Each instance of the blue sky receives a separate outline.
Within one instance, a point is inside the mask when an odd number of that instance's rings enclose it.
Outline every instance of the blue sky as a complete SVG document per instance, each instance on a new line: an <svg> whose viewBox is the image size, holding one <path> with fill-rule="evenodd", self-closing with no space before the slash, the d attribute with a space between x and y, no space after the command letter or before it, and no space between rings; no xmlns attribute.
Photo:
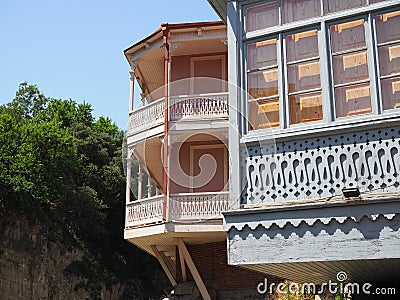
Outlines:
<svg viewBox="0 0 400 300"><path fill-rule="evenodd" d="M123 50L153 32L163 22L173 23L199 21L218 20L218 17L206 0L149 0L145 1L133 0L97 0L70 0L66 1L56 0L0 0L0 105L13 99L19 83L26 81L31 84L36 84L45 95L56 98L72 99L78 102L86 101L92 104L95 116L108 116L122 129L126 129L129 99L129 66L123 54Z"/></svg>

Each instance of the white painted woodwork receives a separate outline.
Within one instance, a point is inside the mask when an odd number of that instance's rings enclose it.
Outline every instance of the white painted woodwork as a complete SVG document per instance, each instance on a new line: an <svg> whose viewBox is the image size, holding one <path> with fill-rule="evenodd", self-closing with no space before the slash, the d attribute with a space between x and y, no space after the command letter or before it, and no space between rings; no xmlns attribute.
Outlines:
<svg viewBox="0 0 400 300"><path fill-rule="evenodd" d="M144 106L138 108L130 113L129 117L128 126L128 135L151 128L156 127L156 126L164 123L164 108L165 104L164 97L158 100L150 103Z"/></svg>
<svg viewBox="0 0 400 300"><path fill-rule="evenodd" d="M132 162L132 158L129 157L126 159L127 163L127 171L126 188L126 203L128 204L130 202L131 184L131 176Z"/></svg>
<svg viewBox="0 0 400 300"><path fill-rule="evenodd" d="M228 97L227 93L214 93L212 94L203 94L197 95L179 96L171 97L170 117L171 121L177 121L183 119L211 118L228 118Z"/></svg>
<svg viewBox="0 0 400 300"><path fill-rule="evenodd" d="M218 193L183 193L171 195L169 200L170 216L170 220L201 220L213 218L222 218L222 212L229 210L229 192L220 192Z"/></svg>
<svg viewBox="0 0 400 300"><path fill-rule="evenodd" d="M229 210L229 192L212 192L210 193L183 193L170 195L169 202L169 220L173 221L176 220L205 220L217 218L222 218L222 212ZM162 221L162 210L163 196L161 195L128 203L126 207L126 228L141 226Z"/></svg>
<svg viewBox="0 0 400 300"><path fill-rule="evenodd" d="M126 207L126 228L134 226L143 225L151 223L156 223L162 221L162 209L163 195L155 196L150 198L139 200L132 202L128 203Z"/></svg>

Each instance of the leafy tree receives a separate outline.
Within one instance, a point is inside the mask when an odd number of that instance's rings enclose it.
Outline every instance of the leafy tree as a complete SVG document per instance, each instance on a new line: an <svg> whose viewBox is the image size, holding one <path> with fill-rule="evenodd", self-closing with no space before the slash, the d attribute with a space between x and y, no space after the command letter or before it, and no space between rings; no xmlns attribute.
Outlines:
<svg viewBox="0 0 400 300"><path fill-rule="evenodd" d="M87 103L79 104L72 100L55 99L44 96L36 86L22 82L13 101L0 107L0 213L24 214L27 218L33 217L55 229L60 229L69 234L76 245L80 245L86 254L83 260L73 263L66 271L86 278L84 286L93 292L92 296L96 299L99 286L102 282L109 285L117 282L125 284L127 297L150 298L161 294L168 283L155 260L123 240L125 189L125 178L122 166L122 145L124 134L109 118L101 117L96 120L92 114L92 106Z"/></svg>

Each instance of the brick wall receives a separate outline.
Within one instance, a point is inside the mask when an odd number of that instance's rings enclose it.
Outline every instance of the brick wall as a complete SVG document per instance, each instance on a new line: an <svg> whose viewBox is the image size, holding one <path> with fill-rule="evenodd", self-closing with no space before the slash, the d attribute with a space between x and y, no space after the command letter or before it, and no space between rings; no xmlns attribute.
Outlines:
<svg viewBox="0 0 400 300"><path fill-rule="evenodd" d="M264 281L266 275L253 271L244 269L239 267L231 266L227 265L227 255L226 242L217 242L198 245L187 245L188 250L206 286L217 291L229 291L252 290L256 293L256 288L259 283ZM179 258L179 254L177 251L177 274L178 282L182 281ZM268 282L279 281L279 279L268 276ZM188 280L193 280L190 273L187 267Z"/></svg>

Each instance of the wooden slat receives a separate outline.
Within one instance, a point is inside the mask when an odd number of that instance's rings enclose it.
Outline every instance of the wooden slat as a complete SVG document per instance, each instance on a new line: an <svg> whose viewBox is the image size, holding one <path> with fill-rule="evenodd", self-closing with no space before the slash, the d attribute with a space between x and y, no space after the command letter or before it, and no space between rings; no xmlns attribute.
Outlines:
<svg viewBox="0 0 400 300"><path fill-rule="evenodd" d="M200 275L182 239L179 239L178 245L179 249L179 252L182 252L185 261L191 273L202 296L204 300L211 300L211 298Z"/></svg>
<svg viewBox="0 0 400 300"><path fill-rule="evenodd" d="M155 245L151 245L151 248L153 251L154 256L157 258L167 276L173 286L176 286L177 284L176 280L174 276L170 270L168 266L166 261L164 261L163 256L165 259L165 255L164 255L160 253Z"/></svg>

